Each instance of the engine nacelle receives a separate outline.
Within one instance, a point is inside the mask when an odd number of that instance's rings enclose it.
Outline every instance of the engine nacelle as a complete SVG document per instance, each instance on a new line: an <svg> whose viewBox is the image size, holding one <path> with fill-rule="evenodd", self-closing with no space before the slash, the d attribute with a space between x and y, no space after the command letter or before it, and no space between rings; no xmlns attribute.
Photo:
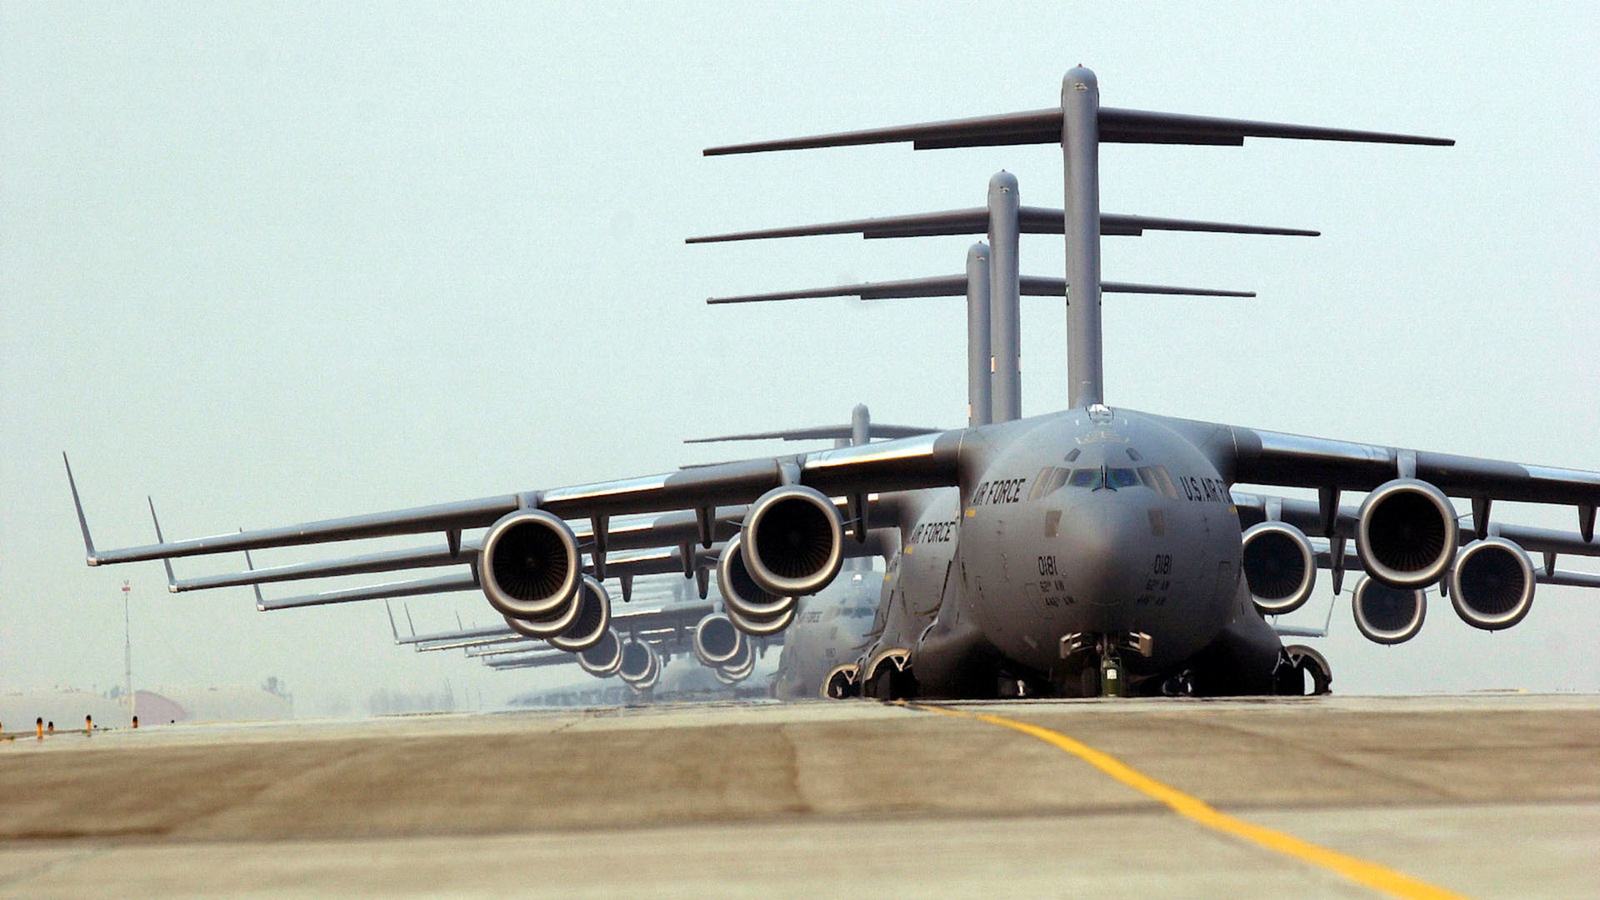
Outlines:
<svg viewBox="0 0 1600 900"><path fill-rule="evenodd" d="M742 651L747 651L749 642L733 623L728 616L714 613L703 618L695 628L693 647L696 658L704 665L711 668L727 666L736 661Z"/></svg>
<svg viewBox="0 0 1600 900"><path fill-rule="evenodd" d="M765 637L780 633L792 623L797 613L797 607L791 606L775 618L765 619L748 619L730 607L724 611L736 628L747 635L754 637Z"/></svg>
<svg viewBox="0 0 1600 900"><path fill-rule="evenodd" d="M720 671L736 676L741 679L748 676L753 671L757 657L754 647L749 640L742 640L738 649L734 656L726 662L715 667Z"/></svg>
<svg viewBox="0 0 1600 900"><path fill-rule="evenodd" d="M642 692L653 688L659 681L663 667L658 653L652 645L632 639L623 643L621 650L621 664L618 674L629 687L636 691Z"/></svg>
<svg viewBox="0 0 1600 900"><path fill-rule="evenodd" d="M1532 564L1521 547L1500 537L1472 542L1460 551L1450 578L1451 599L1458 616L1470 625L1485 630L1496 630L1508 628L1520 622L1529 612L1535 591L1536 579Z"/></svg>
<svg viewBox="0 0 1600 900"><path fill-rule="evenodd" d="M582 573L577 540L566 523L557 517L541 510L525 509L510 513L493 524L485 534L479 560L479 576L484 594L493 608L511 618L534 621L551 621L571 605L578 592Z"/></svg>
<svg viewBox="0 0 1600 900"><path fill-rule="evenodd" d="M578 664L586 673L599 678L609 678L619 673L622 661L622 640L614 630L607 629L596 643L577 653Z"/></svg>
<svg viewBox="0 0 1600 900"><path fill-rule="evenodd" d="M1426 612L1426 597L1422 590L1391 587L1374 578L1363 578L1353 592L1352 605L1356 625L1361 634L1373 642L1389 645L1401 643L1414 637L1422 627Z"/></svg>
<svg viewBox="0 0 1600 900"><path fill-rule="evenodd" d="M1357 552L1368 575L1397 588L1414 588L1439 582L1453 560L1458 531L1456 510L1442 491L1430 484L1414 479L1395 479L1381 485L1370 493L1361 506L1356 537Z"/></svg>
<svg viewBox="0 0 1600 900"><path fill-rule="evenodd" d="M564 630L548 639L549 644L558 649L574 652L581 651L599 642L609 629L611 618L611 601L608 593L600 581L589 575L584 575L577 598L573 605L577 609L574 621Z"/></svg>
<svg viewBox="0 0 1600 900"><path fill-rule="evenodd" d="M715 669L713 673L715 678L722 684L732 686L749 678L753 671L753 664L737 670L733 670L721 668Z"/></svg>
<svg viewBox="0 0 1600 900"><path fill-rule="evenodd" d="M1263 615L1284 615L1299 609L1311 597L1317 569L1314 551L1307 537L1295 526L1279 521L1260 522L1243 533L1242 568L1256 608Z"/></svg>
<svg viewBox="0 0 1600 900"><path fill-rule="evenodd" d="M830 584L841 568L843 556L843 529L835 503L815 489L799 485L787 485L767 491L751 505L741 531L746 567L751 577L764 592L777 596L794 597L813 594Z"/></svg>
<svg viewBox="0 0 1600 900"><path fill-rule="evenodd" d="M717 576L727 616L736 628L750 635L763 636L777 633L787 627L794 617L797 607L796 597L771 594L762 589L753 578L745 562L743 547L744 535L740 534L726 543L718 560Z"/></svg>

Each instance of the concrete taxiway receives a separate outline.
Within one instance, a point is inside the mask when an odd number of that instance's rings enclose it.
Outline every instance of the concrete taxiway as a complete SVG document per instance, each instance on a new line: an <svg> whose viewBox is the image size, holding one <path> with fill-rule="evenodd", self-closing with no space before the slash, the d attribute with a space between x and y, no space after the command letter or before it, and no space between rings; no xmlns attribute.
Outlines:
<svg viewBox="0 0 1600 900"><path fill-rule="evenodd" d="M228 895L633 896L830 896L880 892L903 896L1382 897L1306 854L1283 853L1206 826L1045 740L983 720L863 701L426 716L359 722L169 727L0 741L0 897ZM1234 818L1457 894L1476 897L1600 897L1600 696L1489 695L1445 698L1326 698L1266 701L1106 700L952 705L1050 729Z"/></svg>

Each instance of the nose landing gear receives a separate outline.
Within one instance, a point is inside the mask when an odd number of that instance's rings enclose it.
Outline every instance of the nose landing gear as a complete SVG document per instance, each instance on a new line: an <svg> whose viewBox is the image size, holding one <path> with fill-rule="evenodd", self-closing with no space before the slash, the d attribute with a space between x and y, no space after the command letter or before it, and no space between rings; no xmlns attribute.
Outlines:
<svg viewBox="0 0 1600 900"><path fill-rule="evenodd" d="M1129 695L1126 673L1121 656L1122 652L1132 652L1147 658L1152 654L1153 639L1147 634L1134 632L1118 634L1098 634L1076 633L1063 636L1059 642L1062 659L1069 659L1081 653L1093 653L1098 660L1098 665L1090 662L1080 671L1080 695L1086 697L1120 697Z"/></svg>

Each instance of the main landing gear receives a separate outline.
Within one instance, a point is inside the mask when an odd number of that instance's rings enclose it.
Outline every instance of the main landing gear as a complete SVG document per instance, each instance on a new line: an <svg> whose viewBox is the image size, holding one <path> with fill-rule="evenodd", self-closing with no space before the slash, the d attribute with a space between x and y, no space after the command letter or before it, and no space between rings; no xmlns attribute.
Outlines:
<svg viewBox="0 0 1600 900"><path fill-rule="evenodd" d="M1275 693L1281 696L1325 695L1331 693L1331 667L1324 656L1313 648L1303 645L1290 645L1283 648L1273 674Z"/></svg>

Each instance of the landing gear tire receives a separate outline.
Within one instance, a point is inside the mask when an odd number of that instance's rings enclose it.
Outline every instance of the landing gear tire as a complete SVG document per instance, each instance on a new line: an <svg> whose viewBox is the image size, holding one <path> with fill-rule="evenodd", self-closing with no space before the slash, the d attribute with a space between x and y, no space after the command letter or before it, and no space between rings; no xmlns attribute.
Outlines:
<svg viewBox="0 0 1600 900"><path fill-rule="evenodd" d="M878 666L878 672L863 686L861 695L886 702L891 701L913 699L917 696L917 684L910 668L901 669L891 662Z"/></svg>
<svg viewBox="0 0 1600 900"><path fill-rule="evenodd" d="M1099 671L1095 666L1087 666L1081 671L1079 679L1080 683L1080 696L1084 698L1095 698L1100 696L1101 687Z"/></svg>
<svg viewBox="0 0 1600 900"><path fill-rule="evenodd" d="M1184 671L1165 680L1162 685L1162 695L1169 697L1191 697L1195 695L1195 690L1192 678L1188 671Z"/></svg>

